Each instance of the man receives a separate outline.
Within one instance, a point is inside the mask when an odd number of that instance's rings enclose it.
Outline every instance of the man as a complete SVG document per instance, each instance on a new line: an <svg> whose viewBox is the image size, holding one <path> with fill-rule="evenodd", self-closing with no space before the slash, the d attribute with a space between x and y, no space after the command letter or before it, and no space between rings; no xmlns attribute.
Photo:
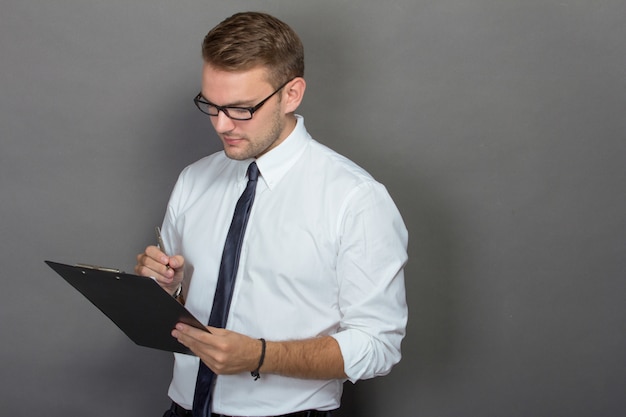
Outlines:
<svg viewBox="0 0 626 417"><path fill-rule="evenodd" d="M174 404L166 415L190 415L199 396L210 396L209 406L214 415L239 416L327 416L340 405L343 382L385 375L400 359L400 346L407 320L403 268L407 260L407 232L400 215L384 187L355 164L312 139L305 129L303 118L295 114L305 92L303 47L299 38L288 25L264 13L237 13L207 33L203 45L202 90L195 100L199 109L208 114L225 150L206 157L183 170L170 198L162 229L167 254L152 245L137 257L136 273L153 277L174 297L183 292L186 307L201 321L209 323L224 249L235 206L246 185L252 161L258 171L254 200L241 245L227 320L224 328L208 326L209 333L179 323L171 334L197 355L176 354L173 379L168 393ZM200 367L215 375L209 388L197 389Z"/></svg>

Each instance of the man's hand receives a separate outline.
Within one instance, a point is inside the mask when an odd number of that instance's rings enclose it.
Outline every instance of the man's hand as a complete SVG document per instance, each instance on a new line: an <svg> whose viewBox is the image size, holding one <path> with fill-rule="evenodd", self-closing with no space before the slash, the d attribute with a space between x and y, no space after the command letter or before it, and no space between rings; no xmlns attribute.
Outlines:
<svg viewBox="0 0 626 417"><path fill-rule="evenodd" d="M262 345L261 341L229 330L207 326L209 333L178 322L171 334L181 343L190 349L217 375L237 374L243 372L256 370L261 355Z"/></svg>
<svg viewBox="0 0 626 417"><path fill-rule="evenodd" d="M181 284L183 280L183 274L184 258L180 255L172 256L168 256L156 246L148 246L144 253L137 255L137 263L134 270L137 275L146 276L154 278L160 286L170 294L174 294Z"/></svg>
<svg viewBox="0 0 626 417"><path fill-rule="evenodd" d="M343 358L338 344L335 339L328 335L312 339L276 342L267 341L265 360L260 369L260 374L267 373L309 379L345 379ZM232 331L208 326L209 333L178 322L171 335L190 349L216 374L235 374L247 371L253 371L257 369L262 351L262 341Z"/></svg>

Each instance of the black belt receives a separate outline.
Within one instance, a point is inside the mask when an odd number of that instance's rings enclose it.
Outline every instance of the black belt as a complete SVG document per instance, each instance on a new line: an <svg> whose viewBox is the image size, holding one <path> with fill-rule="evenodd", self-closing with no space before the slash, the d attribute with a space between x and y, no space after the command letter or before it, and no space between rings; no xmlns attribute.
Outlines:
<svg viewBox="0 0 626 417"><path fill-rule="evenodd" d="M331 417L331 411L306 410L279 416L274 417ZM168 413L167 411L164 417L168 416L187 417L192 417L192 412L183 408L176 403L172 401L172 405ZM210 417L231 417L226 415L212 413Z"/></svg>

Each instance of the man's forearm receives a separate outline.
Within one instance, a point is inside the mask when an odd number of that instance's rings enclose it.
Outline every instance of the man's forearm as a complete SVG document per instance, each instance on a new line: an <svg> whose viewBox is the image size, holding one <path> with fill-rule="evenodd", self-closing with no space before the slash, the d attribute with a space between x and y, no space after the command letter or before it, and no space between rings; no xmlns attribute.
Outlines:
<svg viewBox="0 0 626 417"><path fill-rule="evenodd" d="M266 373L277 374L285 376L308 379L345 379L344 363L340 348L336 340L329 336L311 339L298 341L267 342L266 353L264 363L260 370L261 374Z"/></svg>

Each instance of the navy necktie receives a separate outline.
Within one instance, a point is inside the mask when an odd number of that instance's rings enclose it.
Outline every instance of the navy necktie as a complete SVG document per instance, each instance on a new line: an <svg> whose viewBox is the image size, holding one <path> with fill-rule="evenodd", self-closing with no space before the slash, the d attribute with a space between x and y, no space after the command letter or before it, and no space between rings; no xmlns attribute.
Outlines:
<svg viewBox="0 0 626 417"><path fill-rule="evenodd" d="M237 203L231 224L227 235L221 262L216 290L208 325L214 327L224 328L226 324L236 276L238 267L242 243L248 219L254 199L258 175L258 167L254 161L248 168L248 183ZM193 417L211 417L211 391L215 374L200 360L193 404Z"/></svg>

